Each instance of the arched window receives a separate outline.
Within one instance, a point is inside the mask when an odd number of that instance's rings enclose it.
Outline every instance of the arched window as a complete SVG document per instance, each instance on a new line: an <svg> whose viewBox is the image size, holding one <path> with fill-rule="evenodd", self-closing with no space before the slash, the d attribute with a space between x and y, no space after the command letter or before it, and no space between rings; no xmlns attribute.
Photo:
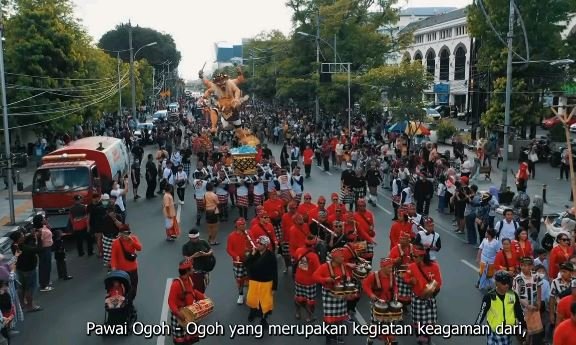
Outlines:
<svg viewBox="0 0 576 345"><path fill-rule="evenodd" d="M432 50L431 50L427 53L426 58L426 68L427 72L433 76L435 75L435 52Z"/></svg>
<svg viewBox="0 0 576 345"><path fill-rule="evenodd" d="M420 61L421 63L422 58L423 58L421 53L419 50L414 56L414 61Z"/></svg>
<svg viewBox="0 0 576 345"><path fill-rule="evenodd" d="M439 79L442 81L448 81L449 79L450 56L448 49L445 49L441 51L440 56L440 72Z"/></svg>
<svg viewBox="0 0 576 345"><path fill-rule="evenodd" d="M457 80L463 80L465 79L466 69L466 53L463 47L461 46L456 50L455 55L455 66L454 79Z"/></svg>

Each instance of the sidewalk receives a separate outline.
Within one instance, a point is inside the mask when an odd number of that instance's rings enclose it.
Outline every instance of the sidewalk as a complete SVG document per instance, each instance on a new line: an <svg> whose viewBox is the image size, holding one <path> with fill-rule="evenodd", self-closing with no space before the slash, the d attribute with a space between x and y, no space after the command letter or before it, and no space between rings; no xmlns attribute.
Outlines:
<svg viewBox="0 0 576 345"><path fill-rule="evenodd" d="M552 168L548 162L538 162L536 165L536 178L528 180L528 185L527 192L532 200L535 195L543 196L543 186L546 185L546 201L544 213L551 213L565 210L564 205L571 205L570 198L570 182L565 180L559 180L559 168ZM478 186L480 191L487 191L491 185L500 188L502 180L502 170L496 168L496 159L492 159L492 164L491 181L485 179L482 173L477 180L469 182ZM515 177L508 171L507 185L516 194ZM513 170L516 174L519 165L517 160L510 160L508 168ZM438 143L438 151L443 152L449 149L452 155L452 146ZM474 153L467 151L466 154L470 157Z"/></svg>
<svg viewBox="0 0 576 345"><path fill-rule="evenodd" d="M14 205L16 225L10 225L10 211L8 190L4 189L4 185L2 182L0 193L0 214L0 237L4 236L26 220L32 213L33 209L32 204L31 193L32 181L35 170L35 163L31 161L26 168L15 168L13 172L20 171L20 181L22 181L24 185L24 191L18 193L16 184L13 186L14 194Z"/></svg>

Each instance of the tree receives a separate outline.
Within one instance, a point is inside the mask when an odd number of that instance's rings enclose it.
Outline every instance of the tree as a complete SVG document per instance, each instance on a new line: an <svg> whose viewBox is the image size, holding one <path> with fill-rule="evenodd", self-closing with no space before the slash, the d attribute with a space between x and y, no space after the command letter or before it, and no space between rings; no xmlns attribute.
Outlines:
<svg viewBox="0 0 576 345"><path fill-rule="evenodd" d="M170 67L175 70L178 66L181 60L181 54L177 49L173 37L169 34L162 33L150 28L135 26L132 30L133 49L135 51L145 45L154 42L158 43L153 46L147 47L141 50L135 58L148 60L151 65L159 65L166 61L171 61ZM129 49L129 25L123 23L116 26L116 28L105 33L99 40L98 47L110 51L125 51L120 54L121 59L126 62L130 62L130 52L125 50ZM108 52L111 56L116 57L116 53Z"/></svg>
<svg viewBox="0 0 576 345"><path fill-rule="evenodd" d="M526 0L520 2L516 1L523 21L516 20L514 28L515 35L513 48L514 52L525 58L529 56L530 61L562 59L562 46L561 33L564 29L571 13L576 9L576 3L569 0ZM502 78L505 78L506 68L507 48L490 26L489 21L504 41L508 32L509 0L481 0L488 17L483 14L482 8L477 5L468 6L468 32L482 43L479 49L478 72L483 73L490 73L494 82L492 86L495 91L501 92ZM514 65L513 75L515 86L515 93L522 93L521 97L512 97L511 109L521 114L514 116L518 125L523 133L527 125L534 128L542 112L541 94L546 90L558 90L563 78L558 78L558 67L545 63L529 63L522 65ZM488 125L492 125L504 118L495 114L502 113L504 98L497 94L491 101L486 115L490 118L482 121ZM529 43L529 52L526 48L521 22L525 23L526 33ZM515 55L513 60L520 61L519 57Z"/></svg>

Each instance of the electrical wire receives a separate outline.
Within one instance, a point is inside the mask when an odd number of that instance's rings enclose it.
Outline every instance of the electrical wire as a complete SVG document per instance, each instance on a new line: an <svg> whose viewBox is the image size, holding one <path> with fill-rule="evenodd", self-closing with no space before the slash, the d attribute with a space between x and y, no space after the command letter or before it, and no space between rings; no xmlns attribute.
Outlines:
<svg viewBox="0 0 576 345"><path fill-rule="evenodd" d="M9 73L7 72L4 74L9 75L20 76L33 78L42 79L66 80L75 81L101 81L113 79L113 77L105 78L92 79L88 78L61 78L46 76L38 76L25 74L13 73Z"/></svg>

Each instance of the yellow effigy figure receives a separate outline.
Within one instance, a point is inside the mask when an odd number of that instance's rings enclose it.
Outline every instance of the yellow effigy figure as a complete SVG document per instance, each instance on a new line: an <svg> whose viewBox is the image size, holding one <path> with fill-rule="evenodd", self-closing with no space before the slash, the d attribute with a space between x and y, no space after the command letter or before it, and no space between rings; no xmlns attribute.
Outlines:
<svg viewBox="0 0 576 345"><path fill-rule="evenodd" d="M248 100L248 96L242 97L241 92L238 86L246 80L240 67L237 68L238 75L236 79L230 79L228 75L222 74L215 75L213 80L205 79L202 71L199 72L199 76L203 81L206 88L202 102L207 105L211 96L215 96L217 100L216 106L211 108L205 107L205 116L209 114L211 125L211 130L213 134L217 134L218 121L218 117L220 117L224 130L230 130L234 129L237 137L243 145L254 146L259 145L259 140L245 129L241 128L242 123L239 111L242 104Z"/></svg>

